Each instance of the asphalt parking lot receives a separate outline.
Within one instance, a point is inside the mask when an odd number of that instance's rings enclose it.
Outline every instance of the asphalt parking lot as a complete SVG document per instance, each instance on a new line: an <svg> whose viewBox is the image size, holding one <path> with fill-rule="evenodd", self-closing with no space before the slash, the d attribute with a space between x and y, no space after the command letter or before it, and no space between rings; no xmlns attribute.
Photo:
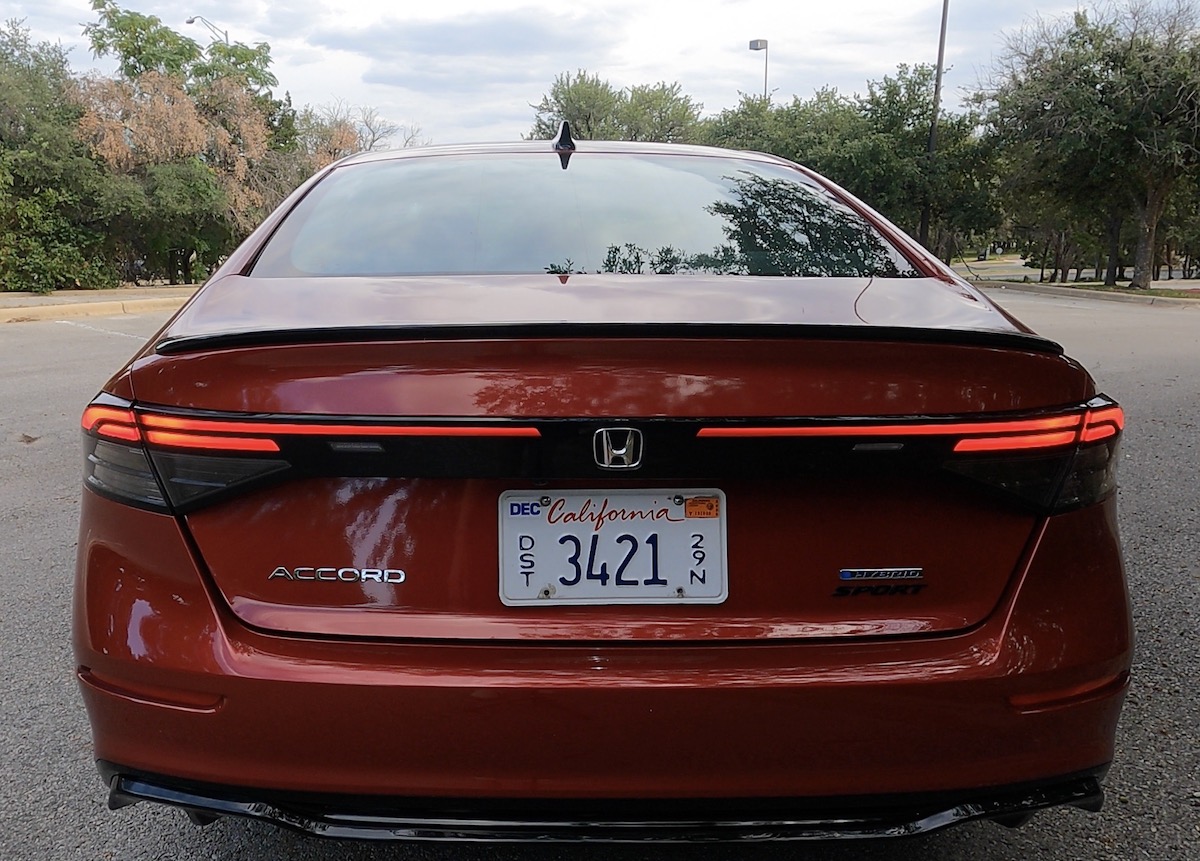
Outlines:
<svg viewBox="0 0 1200 861"><path fill-rule="evenodd" d="M415 846L325 842L246 822L226 821L198 830L180 812L139 805L112 813L104 808L105 792L92 766L87 723L71 672L69 616L80 472L78 413L107 377L168 316L165 312L0 324L0 446L0 489L0 651L4 694L0 700L0 749L6 778L0 801L0 859L537 859L744 858L803 859L970 859L974 861L1141 859L1192 861L1200 857L1200 645L1200 399L1200 308L1144 305L1007 292L996 295L1016 316L1062 343L1093 372L1102 390L1123 403L1129 419L1122 452L1121 520L1138 636L1134 680L1121 725L1116 762L1107 780L1108 804L1099 816L1068 809L1041 813L1024 829L1008 830L990 823L971 824L927 837L871 844L680 847L516 846Z"/></svg>

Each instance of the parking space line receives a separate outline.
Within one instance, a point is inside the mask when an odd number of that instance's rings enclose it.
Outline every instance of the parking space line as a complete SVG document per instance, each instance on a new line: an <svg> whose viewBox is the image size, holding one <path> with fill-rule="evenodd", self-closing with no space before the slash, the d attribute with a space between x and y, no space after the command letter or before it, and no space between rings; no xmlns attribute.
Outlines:
<svg viewBox="0 0 1200 861"><path fill-rule="evenodd" d="M95 332L123 337L133 339L143 343L146 339L142 336L93 326L68 320L58 320L57 323Z"/></svg>

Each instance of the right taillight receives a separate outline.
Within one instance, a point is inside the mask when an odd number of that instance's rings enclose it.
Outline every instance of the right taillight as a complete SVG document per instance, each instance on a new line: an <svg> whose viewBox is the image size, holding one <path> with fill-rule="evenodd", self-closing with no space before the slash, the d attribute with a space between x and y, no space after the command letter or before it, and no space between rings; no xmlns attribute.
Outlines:
<svg viewBox="0 0 1200 861"><path fill-rule="evenodd" d="M768 423L734 421L700 428L695 436L703 440L759 439L772 440L854 441L854 451L893 452L897 468L906 456L912 464L940 463L946 470L1050 514L1100 502L1115 490L1118 441L1125 421L1121 408L1109 398L1099 395L1083 405L1042 414L999 417L894 418L845 420L789 419Z"/></svg>
<svg viewBox="0 0 1200 861"><path fill-rule="evenodd" d="M1054 514L1101 502L1115 490L1120 435L1124 424L1124 415L1120 407L1106 397L1097 397L1088 403L1083 413L1074 415L1075 427L1066 432L1051 428L1030 432L969 437L955 444L954 455L944 464L947 470L976 481Z"/></svg>
<svg viewBox="0 0 1200 861"><path fill-rule="evenodd" d="M1080 445L1065 476L1053 505L1055 511L1069 510L1099 502L1116 490L1119 441L1119 437L1115 436L1098 443L1085 443Z"/></svg>

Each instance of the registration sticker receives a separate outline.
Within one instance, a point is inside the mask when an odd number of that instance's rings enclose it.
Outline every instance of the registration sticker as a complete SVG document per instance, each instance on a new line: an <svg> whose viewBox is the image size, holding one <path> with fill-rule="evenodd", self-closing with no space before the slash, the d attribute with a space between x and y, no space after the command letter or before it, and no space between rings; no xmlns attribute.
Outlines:
<svg viewBox="0 0 1200 861"><path fill-rule="evenodd" d="M685 499L685 518L691 519L702 518L718 518L720 513L720 502L718 497L693 497Z"/></svg>

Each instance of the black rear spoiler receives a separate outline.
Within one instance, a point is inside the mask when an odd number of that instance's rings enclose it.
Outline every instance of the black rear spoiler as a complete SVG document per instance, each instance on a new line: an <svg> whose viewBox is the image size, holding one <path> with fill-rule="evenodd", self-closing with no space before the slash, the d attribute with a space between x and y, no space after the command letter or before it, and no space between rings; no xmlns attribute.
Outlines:
<svg viewBox="0 0 1200 861"><path fill-rule="evenodd" d="M630 339L819 340L921 343L987 347L1059 355L1065 352L1060 344L1035 334L1007 331L939 328L753 323L545 323L538 322L477 325L425 324L414 326L373 326L236 330L162 338L154 346L159 355L174 355L212 350L267 346L394 341L479 341L551 339Z"/></svg>

